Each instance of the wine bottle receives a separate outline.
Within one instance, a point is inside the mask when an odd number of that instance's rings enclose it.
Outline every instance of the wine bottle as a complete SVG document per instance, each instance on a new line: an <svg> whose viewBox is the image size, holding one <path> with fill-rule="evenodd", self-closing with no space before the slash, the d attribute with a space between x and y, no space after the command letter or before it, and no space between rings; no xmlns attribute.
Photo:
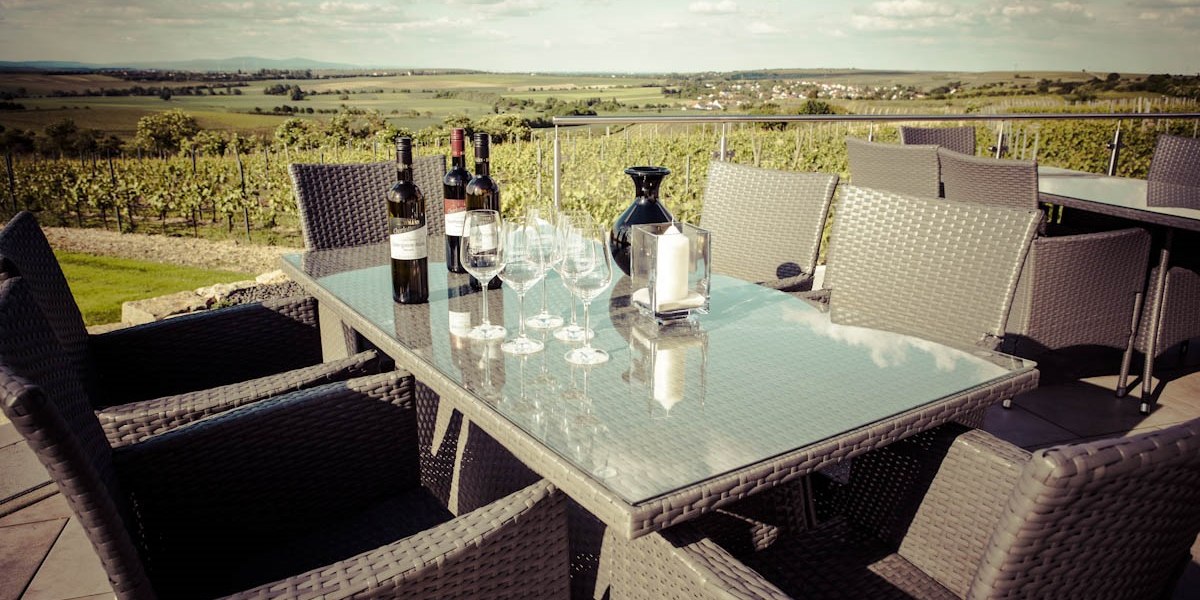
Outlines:
<svg viewBox="0 0 1200 600"><path fill-rule="evenodd" d="M412 140L408 136L397 139L397 182L390 190L388 196L389 234L394 301L406 304L420 304L428 301L428 238L424 206L424 197L420 189L413 183L412 166Z"/></svg>
<svg viewBox="0 0 1200 600"><path fill-rule="evenodd" d="M446 173L443 180L445 227L446 263L448 271L456 273L466 273L466 269L462 266L459 254L459 248L465 216L466 204L466 188L471 176L465 165L464 146L464 129L456 128L451 131L451 170Z"/></svg>
<svg viewBox="0 0 1200 600"><path fill-rule="evenodd" d="M476 166L474 175L466 185L466 210L475 210L486 209L500 211L500 191L498 186L490 176L490 136L485 133L474 133L475 162ZM499 289L502 282L497 276L488 283L488 289ZM472 276L471 282L473 289L480 289L480 283Z"/></svg>

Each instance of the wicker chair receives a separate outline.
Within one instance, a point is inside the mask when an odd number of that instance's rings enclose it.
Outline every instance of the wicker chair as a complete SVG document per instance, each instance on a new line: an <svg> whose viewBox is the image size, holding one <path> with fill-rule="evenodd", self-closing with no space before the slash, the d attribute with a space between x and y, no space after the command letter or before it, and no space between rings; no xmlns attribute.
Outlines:
<svg viewBox="0 0 1200 600"><path fill-rule="evenodd" d="M713 270L754 282L767 282L778 289L797 290L808 289L811 284L826 219L838 178L835 174L778 171L718 161L710 162L700 225L714 233Z"/></svg>
<svg viewBox="0 0 1200 600"><path fill-rule="evenodd" d="M833 515L809 530L796 531L732 512L720 512L631 542L605 535L605 584L612 600L631 598L1141 598L1166 597L1189 559L1189 548L1200 531L1200 420L1165 429L1099 441L1053 447L1030 454L984 432L950 425L868 454L856 461L849 484L829 494ZM753 547L754 529L771 528L777 535Z"/></svg>
<svg viewBox="0 0 1200 600"><path fill-rule="evenodd" d="M875 143L851 137L846 140L851 182L854 186L923 197L938 197L940 193L940 176L936 145L906 145Z"/></svg>
<svg viewBox="0 0 1200 600"><path fill-rule="evenodd" d="M934 145L967 155L974 155L976 148L976 135L975 128L970 126L954 127L942 127L926 128L906 126L899 126L901 144L908 145Z"/></svg>
<svg viewBox="0 0 1200 600"><path fill-rule="evenodd" d="M1141 299L1150 247L1150 235L1139 227L1122 230L1070 235L1040 235L1033 240L1016 292L1006 338L1012 342L1005 349L1015 353L1048 362L1050 352L1099 346L1120 349L1126 348L1133 333L1133 320ZM1037 163L1032 161L1020 161L968 156L944 149L939 149L946 200L1037 210L1039 205Z"/></svg>
<svg viewBox="0 0 1200 600"><path fill-rule="evenodd" d="M1186 252L1183 260L1167 269L1163 300L1156 324L1152 310L1143 310L1134 343L1123 362L1118 384L1119 393L1125 391L1132 358L1132 349L1144 353L1141 412L1148 413L1153 397L1152 376L1156 359L1165 350L1200 335L1200 269L1195 252L1191 252L1190 263ZM1157 141L1148 176L1148 203L1153 199L1157 205L1186 207L1200 209L1200 140L1161 134ZM1179 249L1196 248L1200 240L1195 234L1179 234L1173 245ZM1152 308L1159 303L1157 287L1151 284L1144 305ZM1150 282L1156 282L1161 273L1156 265L1150 273ZM1152 331L1158 332L1154 340L1150 340Z"/></svg>
<svg viewBox="0 0 1200 600"><path fill-rule="evenodd" d="M823 291L806 294L806 298L828 302L834 322L892 330L959 345L997 347L1002 339L1017 279L1041 213L1033 211L950 202L935 198L925 198L844 185L837 216L833 224Z"/></svg>
<svg viewBox="0 0 1200 600"><path fill-rule="evenodd" d="M289 298L204 312L90 336L66 280L48 242L32 214L24 212L13 218L0 233L0 271L10 276L22 275L73 367L80 375L109 442L115 445L131 443L217 413L260 400L282 392L306 388L354 376L379 372L375 353L360 353L342 360L322 364L315 301L310 297Z"/></svg>
<svg viewBox="0 0 1200 600"><path fill-rule="evenodd" d="M387 237L387 192L396 181L396 164L392 162L363 164L290 164L289 170L297 198L302 230L306 247L311 250L345 247L379 242ZM415 158L413 166L414 182L425 195L427 228L431 236L444 234L442 179L445 174L445 158L442 154Z"/></svg>
<svg viewBox="0 0 1200 600"><path fill-rule="evenodd" d="M91 541L119 598L208 598L236 593L237 597L510 597L565 597L568 583L565 498L543 481L455 519L419 482L412 376L401 371L369 376L284 394L122 447L111 447L92 409L92 400L71 359L46 320L29 282L8 272L0 285L0 405L55 480Z"/></svg>

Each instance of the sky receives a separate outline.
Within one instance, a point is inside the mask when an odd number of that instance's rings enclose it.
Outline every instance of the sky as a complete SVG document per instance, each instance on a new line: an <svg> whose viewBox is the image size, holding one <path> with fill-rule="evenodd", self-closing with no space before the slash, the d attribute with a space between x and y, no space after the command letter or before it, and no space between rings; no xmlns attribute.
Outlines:
<svg viewBox="0 0 1200 600"><path fill-rule="evenodd" d="M260 1L238 0L0 0L0 60L65 60L98 63L253 56L276 59L297 57L367 66L462 68L509 72L688 72L783 68L838 68L971 71L1049 70L1200 74L1200 0L282 0Z"/></svg>

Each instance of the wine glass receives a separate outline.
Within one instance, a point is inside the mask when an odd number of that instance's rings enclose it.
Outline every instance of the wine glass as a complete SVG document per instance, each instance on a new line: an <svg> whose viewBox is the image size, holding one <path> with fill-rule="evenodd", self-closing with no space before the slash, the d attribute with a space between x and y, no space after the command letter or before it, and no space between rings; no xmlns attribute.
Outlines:
<svg viewBox="0 0 1200 600"><path fill-rule="evenodd" d="M543 342L527 337L524 315L524 299L527 291L543 279L546 273L548 257L543 251L538 231L523 219L510 220L503 223L502 231L501 260L503 267L499 274L502 281L515 291L518 297L519 307L518 319L519 327L518 338L504 342L501 348L504 352L519 355L531 354L543 350Z"/></svg>
<svg viewBox="0 0 1200 600"><path fill-rule="evenodd" d="M591 226L570 230L563 239L563 250L562 261L559 267L564 284L570 292L582 302L584 314L584 330L590 330L590 303L608 287L612 279L612 260L600 228L592 224ZM586 337L583 346L573 349L566 354L567 361L573 364L592 365L606 362L610 357L604 350L591 347L590 337Z"/></svg>
<svg viewBox="0 0 1200 600"><path fill-rule="evenodd" d="M488 312L488 283L504 268L502 251L503 239L501 228L503 224L498 212L493 210L471 210L466 213L462 238L460 244L460 260L465 269L480 282L482 291L481 323L468 332L468 337L482 340L503 338L507 333L503 326L490 324Z"/></svg>
<svg viewBox="0 0 1200 600"><path fill-rule="evenodd" d="M590 214L582 210L568 210L560 212L556 221L557 249L555 263L551 266L561 275L561 265L564 252L564 246L570 233L575 230L593 226L594 222ZM594 331L578 326L575 297L571 295L571 310L569 323L554 332L555 338L561 341L573 343L587 340L594 336ZM572 240L578 241L578 237L573 237Z"/></svg>
<svg viewBox="0 0 1200 600"><path fill-rule="evenodd" d="M528 209L526 213L526 223L538 232L538 251L543 257L548 269L553 267L559 260L557 222L553 208L549 207L535 206ZM541 282L541 310L526 321L528 326L535 329L552 329L562 326L564 322L561 317L548 311L547 279L543 278Z"/></svg>

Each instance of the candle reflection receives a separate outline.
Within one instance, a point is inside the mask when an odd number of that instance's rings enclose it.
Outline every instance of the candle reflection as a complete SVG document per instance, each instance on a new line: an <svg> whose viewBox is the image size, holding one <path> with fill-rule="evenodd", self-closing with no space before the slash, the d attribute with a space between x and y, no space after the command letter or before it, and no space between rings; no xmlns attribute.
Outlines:
<svg viewBox="0 0 1200 600"><path fill-rule="evenodd" d="M661 326L648 319L640 319L631 327L630 344L631 363L629 380L634 389L647 395L652 416L668 417L672 409L688 397L688 364L699 366L699 377L691 383L696 386L691 396L699 398L702 407L706 391L707 335L697 323L687 322Z"/></svg>

